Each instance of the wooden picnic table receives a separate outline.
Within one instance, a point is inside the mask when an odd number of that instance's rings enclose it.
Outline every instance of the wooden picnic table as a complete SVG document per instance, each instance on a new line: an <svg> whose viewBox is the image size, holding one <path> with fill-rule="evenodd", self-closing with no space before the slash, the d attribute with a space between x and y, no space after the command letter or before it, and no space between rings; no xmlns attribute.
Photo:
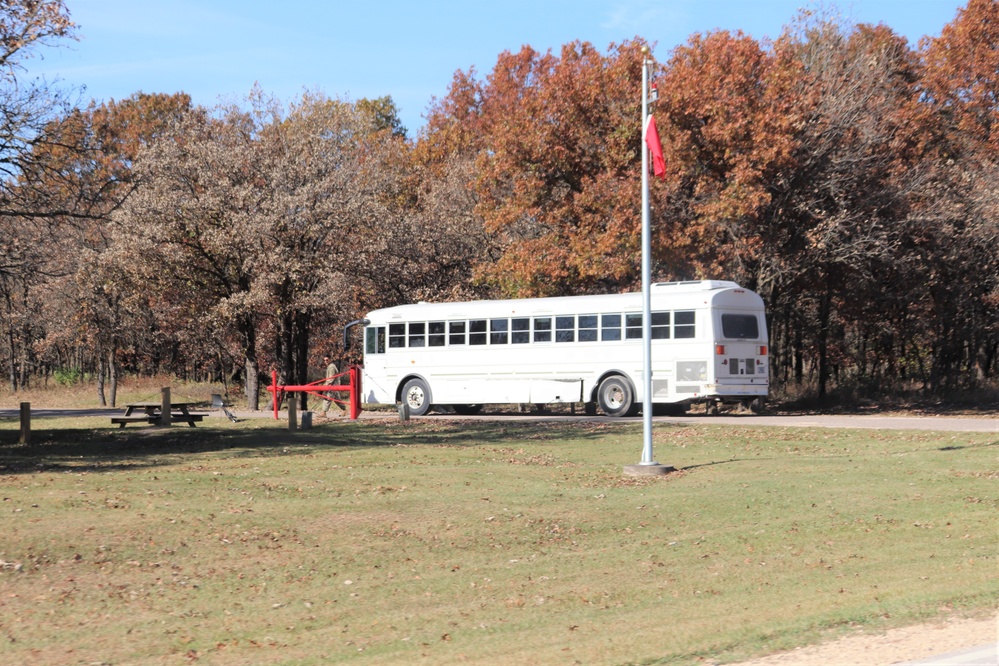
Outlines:
<svg viewBox="0 0 999 666"><path fill-rule="evenodd" d="M162 403L158 401L145 401L125 404L125 414L121 417L111 417L112 424L118 424L120 429L129 423L139 423L160 424L162 417ZM195 427L195 423L203 420L205 414L191 414L190 407L198 403L183 401L172 401L170 405L171 413L171 421L185 422L191 427ZM133 416L133 412L141 410L143 414Z"/></svg>

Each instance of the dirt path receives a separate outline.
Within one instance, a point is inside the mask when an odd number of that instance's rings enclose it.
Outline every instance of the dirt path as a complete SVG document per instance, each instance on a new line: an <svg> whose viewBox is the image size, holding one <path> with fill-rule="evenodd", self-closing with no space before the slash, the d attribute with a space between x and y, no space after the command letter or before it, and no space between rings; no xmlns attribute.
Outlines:
<svg viewBox="0 0 999 666"><path fill-rule="evenodd" d="M888 630L878 634L857 634L826 643L802 648L741 663L733 666L885 666L922 660L935 656L959 651L999 641L999 614L983 618L945 618L925 624Z"/></svg>

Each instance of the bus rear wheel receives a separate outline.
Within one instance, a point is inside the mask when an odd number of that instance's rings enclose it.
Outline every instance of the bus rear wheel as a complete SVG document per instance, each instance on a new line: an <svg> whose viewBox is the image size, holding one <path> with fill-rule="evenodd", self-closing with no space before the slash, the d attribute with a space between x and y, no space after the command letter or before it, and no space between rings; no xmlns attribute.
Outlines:
<svg viewBox="0 0 999 666"><path fill-rule="evenodd" d="M421 416L427 414L432 406L430 389L422 379L416 378L409 380L404 384L401 397L402 401L408 406L410 414L416 416Z"/></svg>
<svg viewBox="0 0 999 666"><path fill-rule="evenodd" d="M598 402L602 411L608 416L617 417L628 416L634 408L634 394L630 384L626 379L618 375L614 375L603 380L598 389Z"/></svg>

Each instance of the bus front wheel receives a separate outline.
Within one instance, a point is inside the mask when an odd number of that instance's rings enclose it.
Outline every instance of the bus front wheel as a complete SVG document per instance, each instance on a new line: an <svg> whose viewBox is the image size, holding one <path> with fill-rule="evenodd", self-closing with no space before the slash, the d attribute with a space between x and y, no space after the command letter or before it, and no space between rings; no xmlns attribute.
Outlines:
<svg viewBox="0 0 999 666"><path fill-rule="evenodd" d="M633 391L629 382L621 376L616 375L608 377L601 382L598 391L598 401L601 409L607 416L618 417L629 415L634 407L634 400Z"/></svg>
<svg viewBox="0 0 999 666"><path fill-rule="evenodd" d="M422 416L429 412L431 405L431 395L430 390L426 383L421 379L415 378L406 382L402 391L402 401L408 406L410 414L416 416Z"/></svg>

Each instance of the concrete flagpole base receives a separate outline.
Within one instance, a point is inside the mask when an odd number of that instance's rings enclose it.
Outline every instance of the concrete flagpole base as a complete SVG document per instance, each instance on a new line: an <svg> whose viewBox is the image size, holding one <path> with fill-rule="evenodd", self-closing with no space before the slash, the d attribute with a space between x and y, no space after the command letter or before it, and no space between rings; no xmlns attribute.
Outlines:
<svg viewBox="0 0 999 666"><path fill-rule="evenodd" d="M671 472L675 472L676 468L672 466L656 463L651 464L637 464L624 466L624 475L629 476L658 476L667 474Z"/></svg>

